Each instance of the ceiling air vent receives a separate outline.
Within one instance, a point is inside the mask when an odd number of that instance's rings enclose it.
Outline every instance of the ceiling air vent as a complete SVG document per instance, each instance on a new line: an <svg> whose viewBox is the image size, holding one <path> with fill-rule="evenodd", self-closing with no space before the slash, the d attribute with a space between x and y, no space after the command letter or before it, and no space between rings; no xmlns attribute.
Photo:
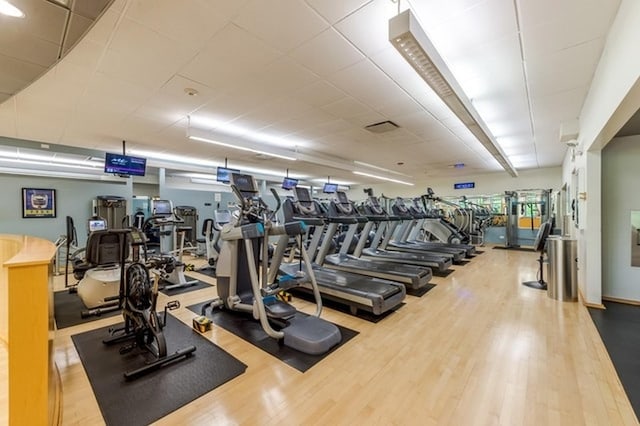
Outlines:
<svg viewBox="0 0 640 426"><path fill-rule="evenodd" d="M396 129L400 127L395 123L389 120L377 123L365 126L364 128L369 131L375 133L383 133L391 131Z"/></svg>

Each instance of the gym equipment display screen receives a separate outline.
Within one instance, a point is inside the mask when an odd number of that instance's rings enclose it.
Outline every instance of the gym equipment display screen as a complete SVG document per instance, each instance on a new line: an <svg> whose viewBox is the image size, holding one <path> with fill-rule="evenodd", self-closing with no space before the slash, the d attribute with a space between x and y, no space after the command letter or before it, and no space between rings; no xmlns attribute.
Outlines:
<svg viewBox="0 0 640 426"><path fill-rule="evenodd" d="M158 216L169 216L172 212L171 205L170 201L166 200L152 200L152 209L153 215Z"/></svg>
<svg viewBox="0 0 640 426"><path fill-rule="evenodd" d="M126 176L144 176L146 169L146 158L135 157L126 155L110 153L106 153L105 158L104 172L109 173Z"/></svg>
<svg viewBox="0 0 640 426"><path fill-rule="evenodd" d="M338 184L326 183L325 182L323 189L323 193L335 193L338 189Z"/></svg>
<svg viewBox="0 0 640 426"><path fill-rule="evenodd" d="M309 191L307 188L296 187L295 189L296 197L299 202L302 202L307 203L312 201Z"/></svg>
<svg viewBox="0 0 640 426"><path fill-rule="evenodd" d="M282 188L286 190L290 190L296 187L298 183L298 181L297 179L285 177L282 183Z"/></svg>
<svg viewBox="0 0 640 426"><path fill-rule="evenodd" d="M94 232L100 230L106 230L107 228L107 224L105 220L103 219L90 219L88 223L89 232Z"/></svg>
<svg viewBox="0 0 640 426"><path fill-rule="evenodd" d="M253 193L257 192L257 190L252 176L244 174L236 173L232 173L233 183L240 192L245 193Z"/></svg>
<svg viewBox="0 0 640 426"><path fill-rule="evenodd" d="M234 173L240 173L240 170L236 169L232 169L223 167L218 167L217 170L217 176L216 180L219 182L226 183L230 183L231 179L231 174Z"/></svg>

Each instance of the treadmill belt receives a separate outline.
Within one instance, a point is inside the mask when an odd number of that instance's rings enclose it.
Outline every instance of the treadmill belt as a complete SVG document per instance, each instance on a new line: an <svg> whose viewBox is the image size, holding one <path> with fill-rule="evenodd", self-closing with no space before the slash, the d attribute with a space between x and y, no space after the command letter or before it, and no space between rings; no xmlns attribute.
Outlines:
<svg viewBox="0 0 640 426"><path fill-rule="evenodd" d="M356 317L372 323L377 323L386 318L400 308L406 304L404 302L391 309L379 315L376 315L371 312L365 311L361 309L358 309ZM323 296L322 301L323 306L331 309L351 315L350 306L324 297ZM307 290L300 288L292 288L294 289L287 290L294 295L310 302L314 302L314 295Z"/></svg>

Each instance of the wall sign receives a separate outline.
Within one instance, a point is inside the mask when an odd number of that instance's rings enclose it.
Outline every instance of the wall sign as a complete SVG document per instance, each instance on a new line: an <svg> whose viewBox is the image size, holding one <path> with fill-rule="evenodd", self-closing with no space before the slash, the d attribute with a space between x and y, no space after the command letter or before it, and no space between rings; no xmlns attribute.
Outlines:
<svg viewBox="0 0 640 426"><path fill-rule="evenodd" d="M475 188L475 182L464 182L460 183L454 183L454 189L470 189Z"/></svg>
<svg viewBox="0 0 640 426"><path fill-rule="evenodd" d="M56 218L56 210L55 189L22 188L22 218Z"/></svg>

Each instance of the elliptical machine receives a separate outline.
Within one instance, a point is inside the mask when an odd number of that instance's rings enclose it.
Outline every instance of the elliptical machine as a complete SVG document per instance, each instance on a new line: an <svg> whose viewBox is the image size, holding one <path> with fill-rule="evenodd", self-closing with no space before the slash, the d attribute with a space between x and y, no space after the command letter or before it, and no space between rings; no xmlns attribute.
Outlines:
<svg viewBox="0 0 640 426"><path fill-rule="evenodd" d="M265 332L285 345L304 353L315 355L325 353L340 342L342 338L339 330L335 325L320 318L322 307L320 295L308 255L301 240L306 228L303 222L292 222L277 226L272 221L281 203L276 192L272 189L279 206L271 211L259 196L254 177L234 172L231 177L231 188L241 204L238 218L222 227L220 238L223 242L217 265L217 283L219 298L202 308L203 316L208 307L248 313L258 320ZM298 239L299 248L307 271L300 270L294 275L283 275L273 283L268 282L269 268L279 269L279 259L274 258L269 266L269 235L280 235L278 245L287 243L290 237ZM311 282L316 304L316 313L309 316L299 313L293 306L275 297L279 292L288 290L304 282Z"/></svg>
<svg viewBox="0 0 640 426"><path fill-rule="evenodd" d="M191 356L196 349L194 345L180 349L173 354L167 356L167 346L163 331L167 316L167 310L173 310L180 307L180 303L174 300L166 303L162 318L156 311L158 292L158 280L152 280L149 271L145 265L139 261L139 253L140 247L145 245L146 240L144 234L139 231L130 229L106 231L117 236L120 250L120 288L118 296L111 298L117 301L118 307L122 309L124 320L124 326L120 328L112 328L108 331L113 336L102 341L108 345L130 341L119 349L120 355L129 353L136 348L141 348L149 352L153 358L152 362L147 362L144 366L124 373L125 380L132 380L150 372ZM127 249L129 243L133 249L133 261L127 265Z"/></svg>

